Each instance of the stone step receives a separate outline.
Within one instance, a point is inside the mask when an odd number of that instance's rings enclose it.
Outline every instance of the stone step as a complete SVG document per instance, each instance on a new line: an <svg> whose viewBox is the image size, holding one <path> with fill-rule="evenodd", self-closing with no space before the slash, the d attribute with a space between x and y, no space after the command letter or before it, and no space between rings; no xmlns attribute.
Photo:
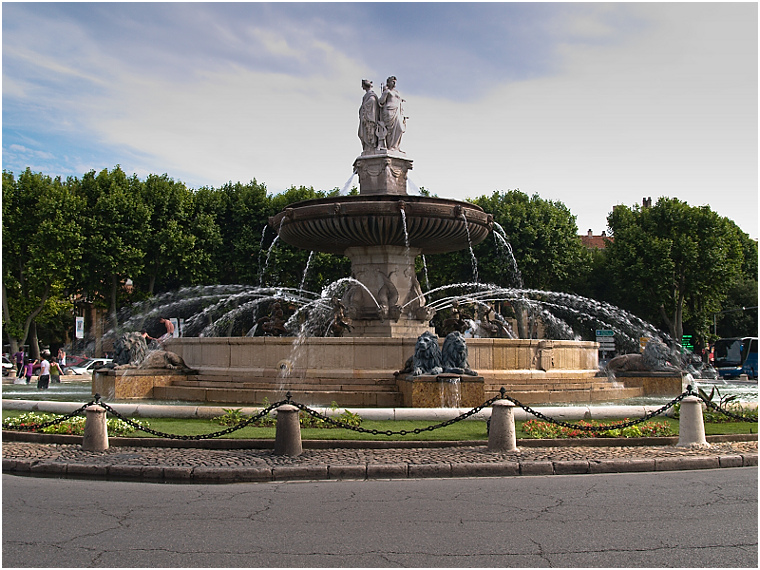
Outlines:
<svg viewBox="0 0 760 570"><path fill-rule="evenodd" d="M333 401L339 402L341 406L374 407L402 407L402 395L397 392L338 391L312 391L288 390L284 391L216 388L212 388L185 386L154 387L154 398L165 400L198 401L211 402L225 404L238 404L261 405L265 398L272 404L285 398L285 392L290 391L292 400L308 405L330 406Z"/></svg>
<svg viewBox="0 0 760 570"><path fill-rule="evenodd" d="M316 375L310 376L292 375L286 378L281 378L277 376L267 377L237 374L233 375L223 375L201 374L192 377L191 381L206 382L216 384L241 383L265 384L269 386L276 386L282 383L296 383L307 386L331 385L336 386L344 384L354 386L371 386L385 384L395 386L395 378L391 373L386 374L376 374L372 376L343 376L337 377L331 374Z"/></svg>
<svg viewBox="0 0 760 570"><path fill-rule="evenodd" d="M322 391L335 392L365 390L363 391L397 392L397 388L395 384L380 384L376 383L372 384L364 383L360 385L348 384L318 384L283 382L282 387L283 391ZM242 381L238 382L232 381L211 381L205 380L201 381L187 380L173 382L172 386L185 387L218 388L242 390L267 390L272 391L280 387L271 382L258 382Z"/></svg>
<svg viewBox="0 0 760 570"><path fill-rule="evenodd" d="M505 387L507 390L506 394L525 405L537 405L541 404L550 405L561 403L592 403L600 400L599 396L600 390L576 390L572 391L558 390L538 390L530 391L510 390L509 387ZM637 387L635 388L616 388L603 391L607 393L610 400L640 397L644 395L642 388ZM486 390L486 397L490 398L499 394L498 391Z"/></svg>

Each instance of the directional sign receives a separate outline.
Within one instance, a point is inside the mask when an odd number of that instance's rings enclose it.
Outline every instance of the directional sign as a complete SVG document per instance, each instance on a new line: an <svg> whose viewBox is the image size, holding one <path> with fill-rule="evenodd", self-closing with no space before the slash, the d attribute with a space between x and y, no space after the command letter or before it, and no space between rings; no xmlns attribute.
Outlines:
<svg viewBox="0 0 760 570"><path fill-rule="evenodd" d="M597 329L596 332L596 336L599 337L614 337L614 331L612 330Z"/></svg>

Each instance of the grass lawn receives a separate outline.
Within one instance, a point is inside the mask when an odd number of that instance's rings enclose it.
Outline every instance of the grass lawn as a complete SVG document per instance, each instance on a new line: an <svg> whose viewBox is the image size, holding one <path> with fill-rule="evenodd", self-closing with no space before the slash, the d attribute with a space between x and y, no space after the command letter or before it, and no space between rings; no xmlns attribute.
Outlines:
<svg viewBox="0 0 760 570"><path fill-rule="evenodd" d="M302 439L379 440L440 441L487 440L486 422L476 420L466 420L432 431L424 431L418 434L398 435L387 436L382 433L388 430L396 432L403 430L410 432L416 429L424 429L433 424L428 421L374 421L366 420L361 423L361 427L368 430L377 430L380 434L366 434L343 428L302 428ZM171 418L135 418L145 423L154 430L177 435L201 435L220 431L227 428L211 420ZM735 434L733 433L747 434L758 433L758 422L733 422L729 423L705 423L705 435ZM254 427L248 426L222 437L240 439L275 439L275 427ZM652 421L667 422L677 435L678 431L678 420L670 418L658 418ZM516 422L516 435L519 440L530 437L522 430L523 422ZM2 410L3 419L20 416L22 411ZM131 437L155 437L138 430ZM613 420L616 423L623 420Z"/></svg>

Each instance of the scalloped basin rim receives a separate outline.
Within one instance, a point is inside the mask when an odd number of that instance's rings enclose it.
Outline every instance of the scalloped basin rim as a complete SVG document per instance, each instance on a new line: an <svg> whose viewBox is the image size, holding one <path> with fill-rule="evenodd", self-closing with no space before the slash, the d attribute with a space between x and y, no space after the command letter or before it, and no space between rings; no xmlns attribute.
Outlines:
<svg viewBox="0 0 760 570"><path fill-rule="evenodd" d="M277 231L283 241L299 248L341 254L349 247L404 246L420 249L422 253L440 253L460 250L482 242L493 227L493 218L476 205L456 200L404 195L360 195L309 200L293 203L269 220L270 226ZM406 232L402 222L406 218ZM404 216L400 215L403 203Z"/></svg>

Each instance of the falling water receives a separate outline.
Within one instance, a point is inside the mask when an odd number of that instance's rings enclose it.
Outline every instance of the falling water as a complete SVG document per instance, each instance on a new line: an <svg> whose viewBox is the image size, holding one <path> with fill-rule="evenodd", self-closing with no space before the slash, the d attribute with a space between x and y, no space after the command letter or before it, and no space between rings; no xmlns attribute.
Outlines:
<svg viewBox="0 0 760 570"><path fill-rule="evenodd" d="M300 285L300 290L304 290L306 280L308 271L314 254L314 251L310 251L304 271L302 279Z"/></svg>
<svg viewBox="0 0 760 570"><path fill-rule="evenodd" d="M357 175L358 174L354 171L346 182L343 186L340 192L341 197L342 196L347 196L351 188L353 180L354 180Z"/></svg>
<svg viewBox="0 0 760 570"><path fill-rule="evenodd" d="M459 408L461 404L461 378L458 377L444 379L439 381L440 407L445 408Z"/></svg>
<svg viewBox="0 0 760 570"><path fill-rule="evenodd" d="M518 268L516 259L513 252L510 242L507 240L505 231L501 225L494 221L494 229L497 230L493 232L495 242L498 251L504 253L510 262L514 273L516 277L517 284L520 288L524 287L521 273Z"/></svg>
<svg viewBox="0 0 760 570"><path fill-rule="evenodd" d="M407 175L407 183L408 193L414 195L421 195L421 192L419 188L415 182L413 182L411 178Z"/></svg>
<svg viewBox="0 0 760 570"><path fill-rule="evenodd" d="M268 226L265 224L262 230L261 238L259 247L258 258L257 262L260 269L259 276L259 285L263 285L263 279L264 275L263 271L263 267L261 263L261 253L264 247L264 242L266 231Z"/></svg>
<svg viewBox="0 0 760 570"><path fill-rule="evenodd" d="M477 262L477 260L473 250L470 234L468 223L465 211L463 209L461 215L463 219L467 235L469 250L471 257L472 266L473 272L473 279L476 284L479 280Z"/></svg>
<svg viewBox="0 0 760 570"><path fill-rule="evenodd" d="M422 259L424 274L425 279L426 291L430 289L430 285L425 255L423 253L422 258Z"/></svg>

